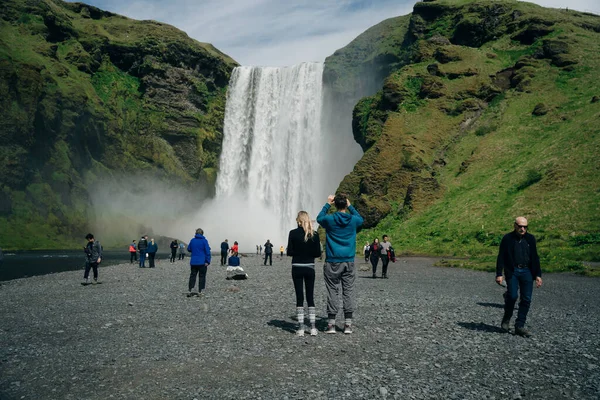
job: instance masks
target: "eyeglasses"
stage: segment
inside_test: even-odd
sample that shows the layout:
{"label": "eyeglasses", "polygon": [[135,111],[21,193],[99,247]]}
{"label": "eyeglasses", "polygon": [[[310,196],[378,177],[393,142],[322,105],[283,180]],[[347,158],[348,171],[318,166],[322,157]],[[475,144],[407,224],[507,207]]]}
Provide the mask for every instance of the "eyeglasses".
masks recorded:
{"label": "eyeglasses", "polygon": [[521,225],[515,224],[517,228],[518,227],[519,229],[523,228],[521,229],[528,229],[528,226],[526,225]]}

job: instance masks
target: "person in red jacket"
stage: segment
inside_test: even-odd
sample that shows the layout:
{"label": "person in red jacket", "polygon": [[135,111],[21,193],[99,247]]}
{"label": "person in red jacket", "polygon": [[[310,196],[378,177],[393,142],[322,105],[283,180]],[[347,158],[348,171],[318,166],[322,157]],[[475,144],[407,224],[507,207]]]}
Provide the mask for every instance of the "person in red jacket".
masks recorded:
{"label": "person in red jacket", "polygon": [[130,262],[132,265],[133,261],[137,261],[137,249],[136,240],[133,240],[129,247],[130,257]]}

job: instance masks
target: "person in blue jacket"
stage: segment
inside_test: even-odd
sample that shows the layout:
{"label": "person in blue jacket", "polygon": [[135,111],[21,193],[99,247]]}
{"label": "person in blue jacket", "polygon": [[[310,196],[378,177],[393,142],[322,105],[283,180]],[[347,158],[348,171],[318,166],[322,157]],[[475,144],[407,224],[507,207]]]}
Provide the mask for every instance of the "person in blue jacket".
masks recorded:
{"label": "person in blue jacket", "polygon": [[[190,263],[191,271],[189,279],[189,290],[188,297],[196,295],[203,296],[205,288],[206,280],[207,268],[211,261],[211,251],[207,239],[203,236],[204,232],[201,228],[198,228],[194,238],[190,240],[187,249],[191,254],[191,258]],[[197,274],[199,275],[198,284],[198,292],[197,294],[193,292],[195,286]]]}
{"label": "person in blue jacket", "polygon": [[149,258],[149,268],[155,268],[155,257],[158,250],[158,246],[153,237],[148,244],[148,246],[146,250],[148,254]]}
{"label": "person in blue jacket", "polygon": [[[351,204],[346,195],[341,193],[334,196],[331,194],[315,221],[326,230],[326,257],[324,267],[324,276],[327,293],[328,326],[325,333],[332,334],[336,333],[335,322],[339,304],[339,286],[341,285],[345,320],[344,333],[348,334],[352,333],[352,320],[355,303],[353,294],[356,270],[354,261],[356,249],[356,231],[363,223],[363,219]],[[334,203],[337,211],[331,214],[327,214]]]}

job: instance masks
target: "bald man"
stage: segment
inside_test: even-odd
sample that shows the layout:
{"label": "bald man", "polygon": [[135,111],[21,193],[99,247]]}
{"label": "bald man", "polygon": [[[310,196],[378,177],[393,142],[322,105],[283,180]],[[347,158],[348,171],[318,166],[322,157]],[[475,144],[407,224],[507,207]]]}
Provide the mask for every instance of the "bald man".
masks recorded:
{"label": "bald man", "polygon": [[538,288],[542,286],[541,270],[539,257],[537,251],[535,237],[528,232],[528,220],[523,217],[517,217],[514,223],[514,231],[505,235],[501,242],[497,259],[496,272],[496,283],[503,284],[503,273],[506,280],[507,290],[505,297],[504,316],[501,323],[502,330],[509,332],[509,326],[515,304],[520,292],[520,300],[517,318],[515,322],[515,334],[525,337],[531,337],[530,332],[524,328],[531,301],[534,279]]}

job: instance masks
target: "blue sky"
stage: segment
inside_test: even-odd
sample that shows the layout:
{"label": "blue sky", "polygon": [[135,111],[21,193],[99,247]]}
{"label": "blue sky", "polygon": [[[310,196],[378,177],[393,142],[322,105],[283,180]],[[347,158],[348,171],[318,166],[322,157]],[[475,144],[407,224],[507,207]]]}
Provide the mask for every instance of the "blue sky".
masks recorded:
{"label": "blue sky", "polygon": [[[322,61],[336,50],[343,47],[362,32],[385,19],[410,13],[416,0],[200,0],[82,0],[88,4],[135,19],[151,19],[171,24],[184,31],[191,37],[199,41],[211,43],[243,65],[287,66],[306,61]],[[600,0],[532,0],[531,2],[548,7],[572,9],[600,14]]]}

